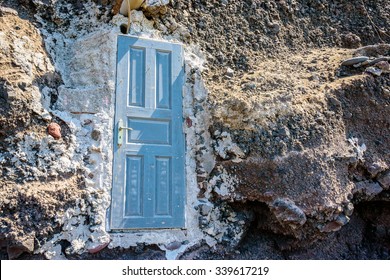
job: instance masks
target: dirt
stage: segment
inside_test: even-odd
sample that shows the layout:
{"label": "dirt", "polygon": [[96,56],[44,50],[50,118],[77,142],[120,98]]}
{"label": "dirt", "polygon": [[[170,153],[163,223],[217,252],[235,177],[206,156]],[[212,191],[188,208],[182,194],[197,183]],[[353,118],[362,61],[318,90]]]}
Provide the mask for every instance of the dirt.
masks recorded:
{"label": "dirt", "polygon": [[265,204],[251,203],[250,205],[255,211],[258,217],[257,222],[253,223],[247,234],[238,247],[228,249],[221,246],[215,248],[211,250],[206,244],[192,248],[182,255],[180,259],[227,259],[231,260],[238,259],[242,260],[253,259],[290,260],[298,259],[305,260],[321,260],[330,259],[334,260],[379,259],[389,259],[390,249],[387,239],[389,226],[388,217],[389,206],[387,202],[374,203],[368,202],[357,205],[356,211],[352,216],[350,222],[337,232],[324,236],[315,242],[310,244],[299,242],[294,238],[280,233],[276,234],[270,227],[268,223],[264,223],[271,215],[268,208]]}
{"label": "dirt", "polygon": [[[180,257],[187,259],[388,259],[390,248],[388,242],[390,233],[388,191],[384,188],[383,178],[390,175],[390,74],[384,73],[378,77],[364,72],[366,68],[342,67],[340,62],[354,56],[357,48],[368,45],[390,43],[390,7],[387,1],[361,0],[357,1],[285,0],[275,1],[253,0],[238,1],[218,0],[173,1],[159,12],[145,14],[155,21],[155,28],[167,35],[176,33],[185,44],[197,44],[205,54],[207,62],[202,74],[209,92],[207,103],[213,122],[209,129],[217,151],[226,132],[242,152],[230,151],[223,155],[217,153],[217,165],[207,179],[210,183],[224,171],[237,179],[234,191],[225,196],[212,191],[214,203],[227,203],[238,211],[250,211],[254,216],[244,238],[234,247],[221,243],[211,250],[205,243],[191,248]],[[43,111],[32,107],[35,89],[51,88],[46,101],[49,107],[55,104],[61,79],[55,71],[45,50],[34,15],[40,7],[31,1],[19,1],[21,6],[6,0],[4,6],[18,9],[19,15],[2,10],[0,16],[0,97],[1,227],[0,238],[4,248],[0,258],[30,258],[22,252],[31,253],[42,242],[61,230],[60,218],[83,197],[83,180],[77,170],[62,172],[55,170],[55,176],[44,170],[31,180],[34,164],[14,165],[13,159],[26,134],[34,134],[38,142],[49,137]],[[140,246],[133,250],[104,250],[97,255],[68,255],[69,258],[102,259],[160,259],[164,257],[158,248]],[[68,146],[70,141],[67,124],[57,120],[65,137],[51,144],[54,151],[58,145]],[[390,56],[386,47],[373,47],[358,54],[376,57]],[[14,50],[18,40],[24,40],[24,50],[32,59],[21,64],[18,50]],[[95,1],[104,6],[96,13],[104,20],[115,1]],[[68,1],[76,12],[73,16],[80,16],[84,10],[83,1]],[[57,24],[67,25],[48,13],[46,19],[55,28]],[[280,212],[280,198],[288,211]],[[44,62],[33,61],[38,53]]]}
{"label": "dirt", "polygon": [[[74,207],[79,200],[83,198],[83,181],[77,173],[62,172],[53,176],[49,167],[43,164],[46,160],[40,151],[45,142],[48,143],[50,160],[59,157],[58,149],[62,144],[65,148],[69,140],[68,136],[56,141],[47,134],[47,126],[49,122],[42,107],[36,105],[41,98],[39,90],[45,87],[55,88],[60,82],[61,78],[55,73],[45,49],[40,32],[30,21],[19,17],[15,10],[8,10],[1,7],[0,16],[0,103],[0,161],[1,165],[0,174],[0,222],[1,226],[0,230],[1,248],[6,248],[9,258],[16,258],[24,252],[31,253],[50,237],[61,230],[61,218],[68,208]],[[24,143],[31,140],[36,142],[31,155],[24,147]],[[67,132],[69,130],[64,123],[60,123]],[[46,103],[51,104],[49,95]],[[25,11],[26,7],[19,9]]]}
{"label": "dirt", "polygon": [[[372,199],[371,191],[381,176],[387,176],[390,160],[389,74],[384,74],[378,77],[365,73],[365,67],[341,67],[341,61],[357,55],[380,57],[389,55],[388,45],[365,48],[356,53],[360,46],[390,43],[390,35],[388,31],[390,7],[384,2],[370,1],[270,1],[176,1],[156,25],[161,31],[172,32],[178,29],[184,42],[199,44],[207,57],[206,70],[202,72],[209,91],[208,100],[213,121],[209,130],[215,141],[215,149],[220,149],[227,135],[231,135],[232,141],[240,148],[219,154],[219,162],[210,176],[210,182],[216,182],[214,200],[248,204],[245,209],[251,209],[251,201],[265,203],[271,210],[270,218],[264,223],[270,225],[266,232],[287,236],[302,247],[306,247],[327,237],[332,232],[347,226],[353,209],[359,202]],[[312,253],[319,258],[365,258],[365,253],[351,250],[347,253],[320,252],[321,244]],[[251,238],[244,239],[238,249],[262,240],[264,231],[253,228],[247,233]],[[228,195],[217,190],[225,184],[219,175],[228,172],[236,183]],[[273,205],[280,199],[288,202],[285,213],[280,213]],[[294,258],[309,257],[298,250]],[[363,224],[352,221],[353,226],[362,230]],[[288,258],[285,254],[279,254],[277,249],[275,258]],[[377,253],[373,258],[387,258],[385,254]],[[359,194],[358,189],[363,186],[366,190]],[[255,218],[253,223],[260,223],[259,218]],[[370,172],[376,168],[381,171]]]}

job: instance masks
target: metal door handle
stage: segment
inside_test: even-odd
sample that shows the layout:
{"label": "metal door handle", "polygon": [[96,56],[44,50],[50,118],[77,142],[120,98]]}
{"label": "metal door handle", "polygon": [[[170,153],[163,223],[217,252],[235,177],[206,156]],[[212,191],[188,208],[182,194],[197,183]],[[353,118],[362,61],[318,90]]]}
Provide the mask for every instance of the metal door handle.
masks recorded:
{"label": "metal door handle", "polygon": [[134,130],[132,128],[124,127],[119,127],[119,130]]}
{"label": "metal door handle", "polygon": [[118,122],[118,129],[117,138],[118,136],[117,141],[117,145],[120,146],[123,144],[123,130],[130,130],[130,131],[134,129],[128,127],[124,127],[123,125],[123,122],[121,118]]}

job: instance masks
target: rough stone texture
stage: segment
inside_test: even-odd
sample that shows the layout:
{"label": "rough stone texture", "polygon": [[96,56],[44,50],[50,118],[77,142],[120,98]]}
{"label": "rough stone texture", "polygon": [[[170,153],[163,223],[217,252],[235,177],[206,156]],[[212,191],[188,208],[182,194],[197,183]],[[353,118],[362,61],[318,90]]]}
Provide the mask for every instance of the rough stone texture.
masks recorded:
{"label": "rough stone texture", "polygon": [[61,85],[58,90],[59,92],[59,96],[57,104],[57,109],[74,113],[95,114],[101,111],[105,108],[110,104],[111,96],[108,95],[108,93],[113,91],[112,87],[108,86],[84,88],[82,89],[77,89],[67,88]]}
{"label": "rough stone texture", "polygon": [[306,223],[306,217],[303,211],[298,207],[292,201],[288,199],[284,199],[278,198],[271,204],[270,208],[273,213],[278,221],[279,221],[283,224],[287,224],[293,228],[301,226]]}
{"label": "rough stone texture", "polygon": [[48,132],[53,138],[57,140],[61,138],[61,127],[56,123],[50,123],[48,127]]}
{"label": "rough stone texture", "polygon": [[388,190],[390,187],[390,172],[388,172],[382,175],[378,178],[378,182],[381,184],[382,188]]}
{"label": "rough stone texture", "polygon": [[[188,258],[193,259],[298,258],[389,258],[388,188],[390,159],[389,112],[390,89],[389,74],[383,71],[379,77],[364,74],[365,67],[342,66],[341,62],[360,55],[380,59],[390,55],[389,44],[373,45],[389,42],[389,7],[384,1],[254,1],[148,1],[141,11],[132,11],[131,35],[185,42],[186,78],[183,103],[187,146],[186,168],[188,191],[188,229],[175,234],[169,231],[108,234],[105,227],[106,210],[110,203],[112,126],[115,76],[115,39],[120,25],[128,21],[124,16],[109,14],[115,1],[21,1],[6,1],[0,12],[0,101],[5,105],[0,107],[1,217],[0,246],[8,248],[2,257],[27,258],[33,249],[39,258],[135,258]],[[57,141],[45,133],[50,121],[60,124],[63,137]],[[33,247],[27,233],[32,234],[36,241]],[[345,48],[364,47],[354,51]]]}

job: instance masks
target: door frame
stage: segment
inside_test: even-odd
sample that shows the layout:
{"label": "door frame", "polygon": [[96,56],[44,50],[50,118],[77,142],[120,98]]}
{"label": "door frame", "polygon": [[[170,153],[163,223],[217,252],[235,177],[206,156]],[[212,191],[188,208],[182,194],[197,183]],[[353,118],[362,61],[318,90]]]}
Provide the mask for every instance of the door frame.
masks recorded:
{"label": "door frame", "polygon": [[[186,136],[184,132],[183,105],[184,70],[184,62],[182,44],[165,41],[159,41],[147,38],[142,38],[126,35],[118,35],[117,40],[116,72],[115,103],[113,141],[112,183],[111,196],[111,201],[108,213],[109,224],[109,229],[111,232],[115,232],[139,230],[149,230],[172,229],[184,229],[186,225],[187,190],[186,171]],[[123,106],[118,98],[118,93],[121,85],[119,69],[119,58],[118,54],[119,50],[120,38],[127,38],[135,40],[143,40],[152,41],[158,44],[162,44],[168,46],[168,44],[173,46],[172,51],[176,50],[180,47],[181,70],[179,75],[176,77],[181,86],[179,91],[180,97],[180,129],[182,136],[183,153],[182,166],[183,179],[182,181],[183,185],[182,188],[183,192],[182,197],[183,197],[182,208],[182,221],[180,226],[166,227],[136,227],[116,229],[113,225],[112,215],[113,209],[113,197],[114,185],[119,180],[114,176],[119,172],[115,172],[116,164],[116,154],[120,148],[118,148],[118,118],[118,110],[120,106]],[[171,99],[175,98],[172,94]],[[173,129],[171,133],[175,133]],[[125,142],[127,137],[124,137]],[[172,109],[173,107],[173,101],[172,103]],[[125,154],[125,151],[121,152]],[[147,86],[145,82],[145,87]]]}

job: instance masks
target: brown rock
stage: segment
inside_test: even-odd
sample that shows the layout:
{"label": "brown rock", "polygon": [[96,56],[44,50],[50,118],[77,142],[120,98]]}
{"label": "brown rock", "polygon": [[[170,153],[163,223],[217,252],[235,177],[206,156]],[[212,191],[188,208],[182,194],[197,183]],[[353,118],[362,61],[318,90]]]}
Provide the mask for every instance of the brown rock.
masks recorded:
{"label": "brown rock", "polygon": [[32,253],[34,250],[34,237],[32,236],[27,236],[22,240],[20,240],[16,242],[13,242],[7,246],[7,251],[9,259],[15,259],[19,257],[23,252]]}
{"label": "brown rock", "polygon": [[188,126],[189,128],[192,127],[192,121],[188,116],[186,119],[187,128]]}
{"label": "brown rock", "polygon": [[61,138],[61,128],[58,124],[53,122],[54,123],[50,123],[48,127],[48,132],[53,138],[57,140]]}
{"label": "brown rock", "polygon": [[325,232],[332,232],[337,231],[341,229],[341,228],[343,226],[338,223],[334,221],[331,222],[326,224],[322,230],[320,231]]}
{"label": "brown rock", "polygon": [[274,201],[270,207],[271,211],[275,214],[276,219],[279,221],[283,224],[288,224],[294,228],[297,227],[302,226],[306,221],[306,216],[302,210],[297,206],[295,204],[293,201],[287,198],[279,198]]}
{"label": "brown rock", "polygon": [[385,72],[389,72],[390,70],[390,66],[389,62],[385,61],[381,61],[377,63],[376,62],[375,66]]}
{"label": "brown rock", "polygon": [[99,252],[105,248],[107,247],[110,242],[106,242],[106,243],[101,244],[93,248],[88,249],[88,252],[92,254],[98,253]]}

